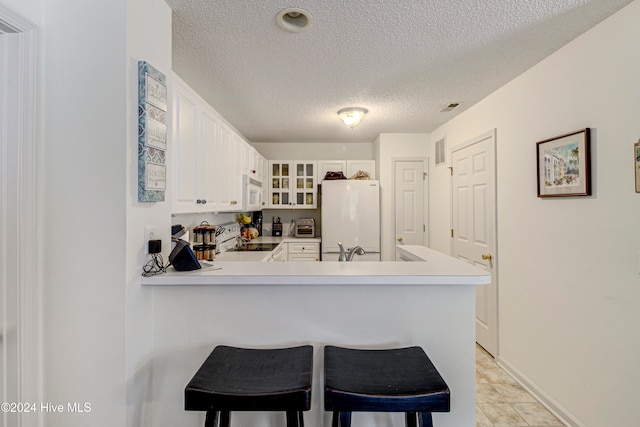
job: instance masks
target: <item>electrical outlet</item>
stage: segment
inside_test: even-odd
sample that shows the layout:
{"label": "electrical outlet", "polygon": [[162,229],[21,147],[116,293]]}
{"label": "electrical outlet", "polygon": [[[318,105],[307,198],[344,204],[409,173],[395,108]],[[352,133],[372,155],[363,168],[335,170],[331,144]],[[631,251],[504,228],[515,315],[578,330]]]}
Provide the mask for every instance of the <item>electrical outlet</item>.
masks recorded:
{"label": "electrical outlet", "polygon": [[149,240],[159,239],[159,236],[156,235],[156,227],[154,226],[145,226],[144,229],[144,245],[143,243],[145,253],[148,254],[148,244]]}

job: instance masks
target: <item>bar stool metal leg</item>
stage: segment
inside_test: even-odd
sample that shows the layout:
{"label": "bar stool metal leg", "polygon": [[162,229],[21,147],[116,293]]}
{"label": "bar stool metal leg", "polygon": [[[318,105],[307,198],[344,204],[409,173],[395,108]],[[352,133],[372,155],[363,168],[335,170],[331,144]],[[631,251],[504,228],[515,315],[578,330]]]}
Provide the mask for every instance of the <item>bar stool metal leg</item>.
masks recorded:
{"label": "bar stool metal leg", "polygon": [[219,427],[229,427],[230,423],[231,413],[230,411],[220,411],[220,420]]}
{"label": "bar stool metal leg", "polygon": [[418,427],[416,413],[414,412],[406,412],[405,415],[405,426],[408,427]]}
{"label": "bar stool metal leg", "polygon": [[303,420],[302,413],[299,411],[287,411],[286,414],[286,423],[287,427],[303,427]]}
{"label": "bar stool metal leg", "polygon": [[334,411],[332,419],[332,427],[351,427],[351,417],[352,413],[347,411]]}
{"label": "bar stool metal leg", "polygon": [[421,412],[419,415],[420,427],[433,427],[432,416],[433,415],[429,412]]}
{"label": "bar stool metal leg", "polygon": [[207,427],[217,427],[217,423],[218,413],[217,411],[207,411],[206,414],[205,422],[204,426]]}

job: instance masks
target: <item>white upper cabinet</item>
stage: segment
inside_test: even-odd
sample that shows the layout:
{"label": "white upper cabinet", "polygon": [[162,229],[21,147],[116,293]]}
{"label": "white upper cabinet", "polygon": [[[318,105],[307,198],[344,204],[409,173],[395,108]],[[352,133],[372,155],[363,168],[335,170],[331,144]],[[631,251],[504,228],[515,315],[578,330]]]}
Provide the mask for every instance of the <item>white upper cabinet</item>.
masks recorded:
{"label": "white upper cabinet", "polygon": [[293,207],[296,208],[317,208],[317,161],[295,161],[293,196]]}
{"label": "white upper cabinet", "polygon": [[243,173],[256,180],[262,182],[263,180],[263,162],[264,158],[254,147],[250,145],[245,141],[243,141],[242,155],[243,169]]}
{"label": "white upper cabinet", "polygon": [[173,212],[179,213],[199,211],[206,202],[213,190],[209,188],[204,189],[204,181],[199,176],[201,169],[206,162],[205,153],[211,154],[203,145],[200,136],[200,110],[195,99],[191,97],[188,91],[178,84],[174,84],[174,113],[172,147],[172,160],[174,167],[173,184]]}
{"label": "white upper cabinet", "polygon": [[269,168],[270,172],[269,176],[269,191],[268,198],[269,208],[276,208],[289,207],[291,204],[291,182],[293,166],[293,161],[269,161]]}
{"label": "white upper cabinet", "polygon": [[269,208],[279,208],[310,209],[317,208],[317,161],[283,161],[275,160],[269,162],[269,168],[270,174],[268,182],[269,190],[268,198]]}
{"label": "white upper cabinet", "polygon": [[220,155],[217,161],[217,178],[218,198],[220,207],[220,211],[235,211],[242,208],[242,158],[241,160],[242,148],[241,139],[237,138],[235,132],[225,124],[221,122],[220,129]]}
{"label": "white upper cabinet", "polygon": [[219,122],[216,117],[205,111],[200,114],[200,150],[201,154],[198,158],[196,172],[196,179],[198,182],[198,195],[200,202],[199,204],[197,198],[195,203],[200,205],[198,209],[201,211],[217,210],[221,208],[218,204],[217,185],[217,166],[219,151]]}
{"label": "white upper cabinet", "polygon": [[173,135],[171,154],[173,167],[173,184],[172,213],[188,213],[238,211],[242,208],[242,174],[243,170],[242,151],[248,144],[235,132],[225,124],[210,106],[199,97],[188,87],[176,79],[173,86],[172,99],[174,110],[172,127]]}
{"label": "white upper cabinet", "polygon": [[348,179],[353,176],[360,171],[366,172],[370,174],[371,179],[375,179],[376,175],[375,166],[375,160],[346,160],[346,169],[345,174]]}
{"label": "white upper cabinet", "polygon": [[330,171],[333,172],[343,172],[346,178],[350,178],[359,171],[361,171],[369,173],[372,179],[375,179],[375,160],[318,160],[318,180],[322,181],[326,173]]}
{"label": "white upper cabinet", "polygon": [[318,160],[318,180],[321,181],[323,180],[327,172],[342,172],[346,174],[346,160]]}

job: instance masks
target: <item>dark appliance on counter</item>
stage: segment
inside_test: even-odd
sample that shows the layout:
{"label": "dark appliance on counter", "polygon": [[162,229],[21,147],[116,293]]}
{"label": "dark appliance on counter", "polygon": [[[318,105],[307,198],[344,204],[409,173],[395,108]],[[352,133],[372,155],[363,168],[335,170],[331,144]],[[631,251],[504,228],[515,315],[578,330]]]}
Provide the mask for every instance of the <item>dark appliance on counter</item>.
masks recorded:
{"label": "dark appliance on counter", "polygon": [[174,225],[172,228],[172,241],[176,243],[169,256],[169,261],[176,271],[189,271],[201,269],[201,266],[189,243],[186,241],[178,238],[186,234],[186,229],[180,225]]}
{"label": "dark appliance on counter", "polygon": [[196,257],[188,242],[178,239],[175,246],[169,256],[169,261],[177,271],[188,271],[200,269],[201,266]]}
{"label": "dark appliance on counter", "polygon": [[279,216],[276,220],[272,221],[272,236],[282,236],[283,226]]}

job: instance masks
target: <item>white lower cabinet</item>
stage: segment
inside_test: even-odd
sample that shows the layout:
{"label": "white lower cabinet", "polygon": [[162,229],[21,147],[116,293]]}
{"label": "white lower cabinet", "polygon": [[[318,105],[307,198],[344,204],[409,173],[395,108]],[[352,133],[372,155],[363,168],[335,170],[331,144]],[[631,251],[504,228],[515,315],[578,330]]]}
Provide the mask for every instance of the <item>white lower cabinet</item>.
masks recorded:
{"label": "white lower cabinet", "polygon": [[274,262],[286,262],[288,259],[288,243],[281,243],[277,248],[273,250],[270,258],[269,261]]}
{"label": "white lower cabinet", "polygon": [[319,243],[299,242],[301,243],[296,242],[294,243],[290,242],[288,245],[288,261],[320,261],[320,252]]}

